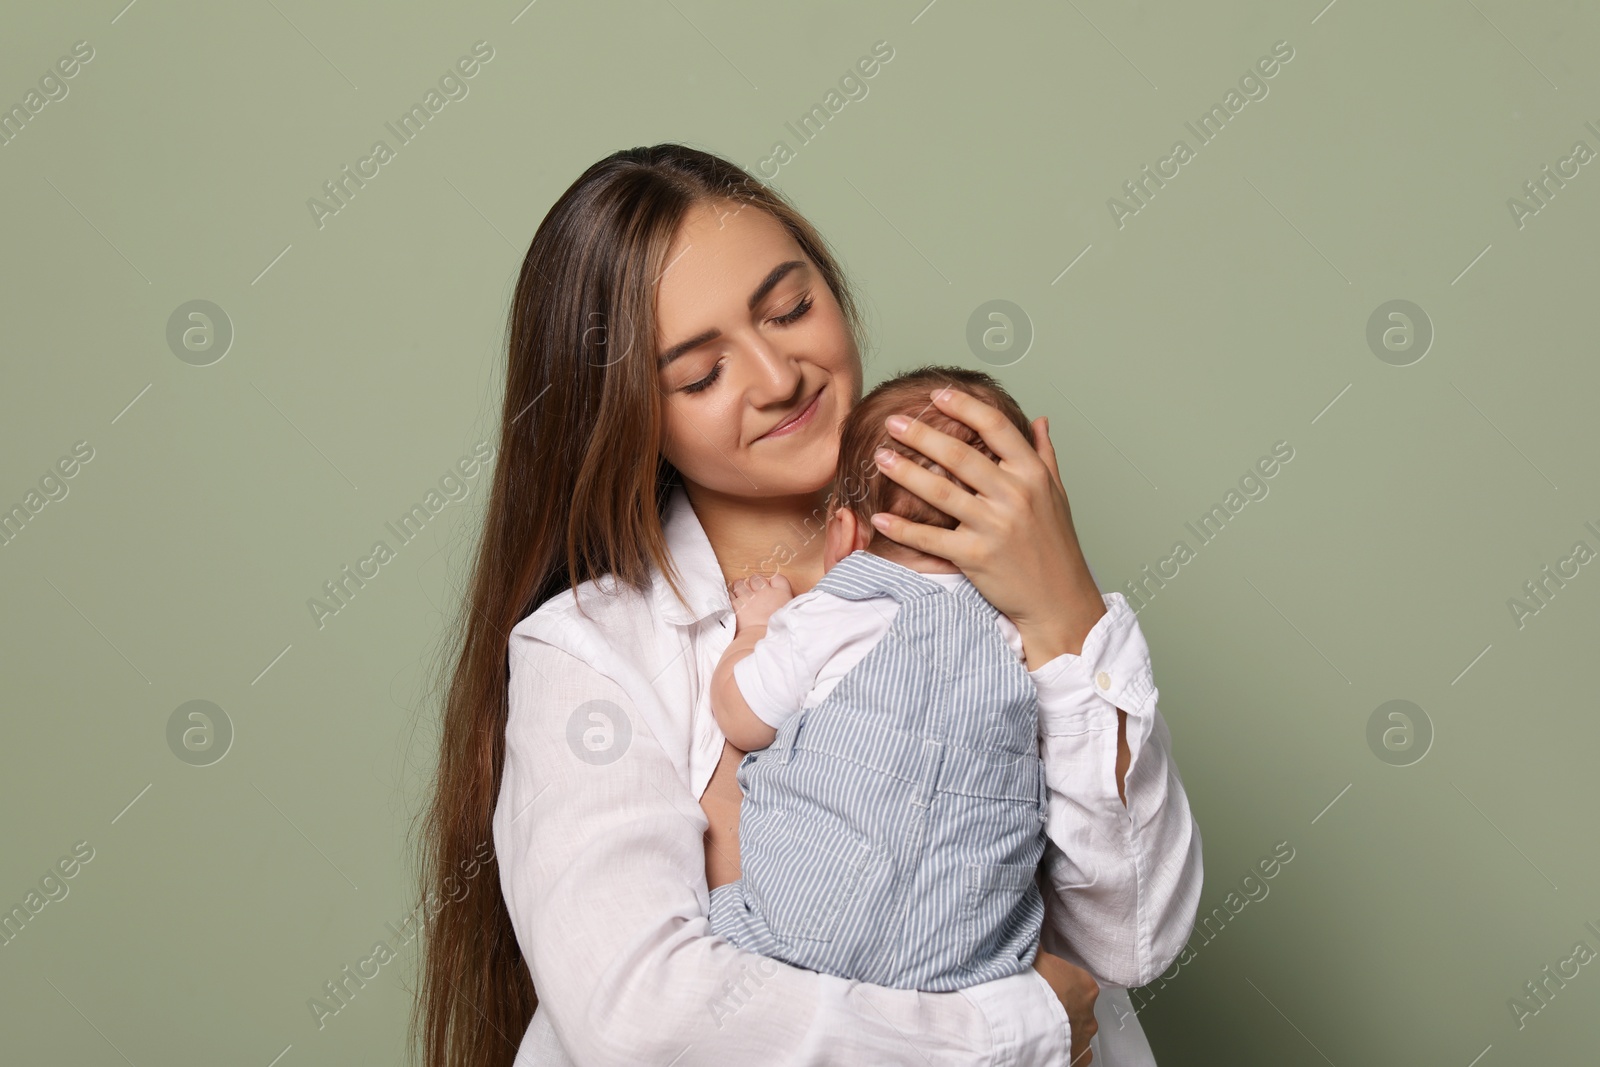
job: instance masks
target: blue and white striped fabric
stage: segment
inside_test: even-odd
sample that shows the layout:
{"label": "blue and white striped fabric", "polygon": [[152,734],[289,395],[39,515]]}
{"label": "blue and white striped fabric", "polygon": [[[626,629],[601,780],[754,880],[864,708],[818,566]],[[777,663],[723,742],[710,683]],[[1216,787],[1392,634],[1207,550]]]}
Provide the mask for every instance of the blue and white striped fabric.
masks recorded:
{"label": "blue and white striped fabric", "polygon": [[894,987],[944,992],[1011,975],[1033,964],[1045,907],[1034,877],[1046,840],[1047,791],[1037,744],[1037,701],[1034,683],[996,626],[997,610],[965,579],[953,592],[898,564],[858,550],[830,569],[816,588],[852,600],[891,595],[900,605],[886,634],[821,702],[786,719],[770,747],[748,754],[737,769],[743,796],[740,823],[741,879],[711,891],[710,920],[715,931],[746,950],[840,977]]}

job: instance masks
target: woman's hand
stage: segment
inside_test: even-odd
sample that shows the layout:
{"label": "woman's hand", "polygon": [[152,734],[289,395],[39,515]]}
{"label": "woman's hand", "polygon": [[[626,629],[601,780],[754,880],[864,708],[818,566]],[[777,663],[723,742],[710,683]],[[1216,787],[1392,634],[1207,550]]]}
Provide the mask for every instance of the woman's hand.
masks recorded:
{"label": "woman's hand", "polygon": [[1098,1025],[1094,1015],[1094,1006],[1099,993],[1099,985],[1088,972],[1063,959],[1040,950],[1037,954],[1033,966],[1049,983],[1066,1011],[1069,1020],[1071,1035],[1071,1067],[1088,1067],[1093,1058],[1089,1043],[1097,1032]]}
{"label": "woman's hand", "polygon": [[1000,460],[997,464],[973,447],[919,421],[896,415],[887,418],[889,434],[954,474],[970,491],[886,449],[878,452],[879,468],[892,480],[959,521],[953,531],[913,522],[882,512],[873,516],[874,527],[894,540],[955,563],[994,606],[1010,618],[1022,635],[1029,669],[1036,669],[1063,653],[1079,654],[1085,636],[1106,609],[1082,554],[1044,417],[1034,420],[1031,444],[996,408],[958,389],[940,389],[932,394],[935,407],[972,428]]}
{"label": "woman's hand", "polygon": [[725,740],[723,751],[713,775],[700,799],[700,803],[708,818],[708,826],[705,836],[706,871],[708,890],[740,879],[741,875],[738,829],[742,793],[736,778],[737,767],[746,754]]}

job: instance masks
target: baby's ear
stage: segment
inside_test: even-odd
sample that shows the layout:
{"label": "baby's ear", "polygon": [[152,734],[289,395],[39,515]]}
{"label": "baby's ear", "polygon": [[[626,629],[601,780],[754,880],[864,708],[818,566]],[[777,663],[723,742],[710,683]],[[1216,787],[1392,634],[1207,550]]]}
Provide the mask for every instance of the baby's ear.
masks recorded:
{"label": "baby's ear", "polygon": [[854,551],[867,547],[874,532],[871,526],[860,522],[853,510],[847,507],[837,507],[830,515],[826,527],[824,565],[825,570],[830,569]]}

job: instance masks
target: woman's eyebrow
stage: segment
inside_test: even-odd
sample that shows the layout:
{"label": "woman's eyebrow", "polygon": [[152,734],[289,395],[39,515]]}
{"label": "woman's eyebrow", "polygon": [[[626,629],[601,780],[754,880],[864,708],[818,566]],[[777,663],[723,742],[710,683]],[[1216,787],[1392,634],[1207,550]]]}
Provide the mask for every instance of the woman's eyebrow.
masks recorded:
{"label": "woman's eyebrow", "polygon": [[804,261],[794,260],[779,264],[768,274],[752,293],[748,300],[748,306],[752,311],[760,301],[791,271],[805,266]]}
{"label": "woman's eyebrow", "polygon": [[[804,260],[792,260],[781,263],[772,269],[751,294],[746,303],[751,310],[785,277],[792,271],[807,266]],[[658,366],[663,367],[687,352],[720,336],[720,331],[714,328],[695,336],[664,351],[659,357]]]}

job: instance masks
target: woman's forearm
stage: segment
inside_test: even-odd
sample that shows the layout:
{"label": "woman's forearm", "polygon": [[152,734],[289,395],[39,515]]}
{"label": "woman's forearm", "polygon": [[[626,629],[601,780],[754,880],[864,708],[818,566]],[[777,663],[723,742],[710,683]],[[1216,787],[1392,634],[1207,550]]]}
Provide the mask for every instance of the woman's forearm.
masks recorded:
{"label": "woman's forearm", "polygon": [[739,823],[743,792],[737,781],[737,767],[745,752],[726,740],[718,763],[700,799],[700,805],[706,816],[708,825],[705,836],[707,890],[739,880],[742,875],[739,836]]}

